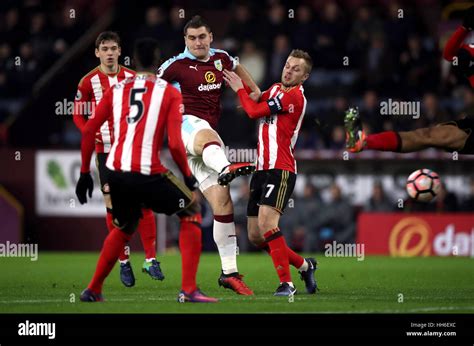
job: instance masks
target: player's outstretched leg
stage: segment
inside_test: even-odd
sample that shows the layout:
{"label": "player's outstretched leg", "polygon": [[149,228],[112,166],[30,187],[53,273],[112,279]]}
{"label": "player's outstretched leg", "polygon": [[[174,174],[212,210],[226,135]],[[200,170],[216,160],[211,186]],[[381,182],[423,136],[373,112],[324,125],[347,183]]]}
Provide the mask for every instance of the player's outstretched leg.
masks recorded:
{"label": "player's outstretched leg", "polygon": [[[296,268],[300,274],[301,281],[304,281],[307,293],[314,294],[318,290],[315,276],[315,272],[317,268],[317,261],[313,258],[304,258],[295,252],[287,245],[287,249],[289,264]],[[248,233],[250,242],[259,248],[265,251],[270,255],[270,249],[264,237],[260,233],[258,227],[258,222],[257,217],[248,217]]]}
{"label": "player's outstretched leg", "polygon": [[255,164],[248,162],[230,163],[227,158],[221,141],[217,133],[211,129],[202,129],[195,135],[193,146],[194,153],[202,156],[202,159],[205,165],[218,173],[218,183],[224,186],[228,185],[231,181],[237,177],[252,174],[255,170]]}
{"label": "player's outstretched leg", "polygon": [[253,291],[247,286],[243,280],[243,275],[239,274],[237,263],[237,238],[236,236],[232,202],[228,188],[216,184],[207,188],[203,193],[210,205],[214,213],[213,236],[218,249],[219,255],[221,259],[221,265],[222,271],[218,281],[218,285],[232,290],[238,294],[243,295],[253,295]]}
{"label": "player's outstretched leg", "polygon": [[182,212],[178,213],[180,220],[179,247],[180,247],[182,262],[182,281],[181,290],[178,296],[178,302],[205,303],[214,303],[218,301],[217,299],[206,295],[197,287],[196,278],[202,247],[202,240],[200,223],[202,218],[196,201],[188,209]]}
{"label": "player's outstretched leg", "polygon": [[126,243],[130,240],[131,236],[117,228],[114,228],[108,235],[105,240],[102,249],[93,278],[86,289],[81,293],[80,300],[84,302],[96,302],[103,301],[102,292],[102,287],[105,279],[113,268]]}
{"label": "player's outstretched leg", "polygon": [[238,163],[233,163],[223,168],[223,169],[219,174],[218,179],[218,183],[223,186],[227,186],[231,181],[237,177],[242,176],[249,175],[255,172],[256,167],[253,163],[243,162]]}
{"label": "player's outstretched leg", "polygon": [[[120,279],[124,286],[129,287],[133,287],[135,284],[135,278],[131,264],[129,260],[129,251],[127,248],[126,244],[124,244],[124,247],[119,256],[118,259],[120,263]],[[108,208],[106,218],[107,226],[109,233],[116,228],[112,220],[113,219],[112,214],[112,210]]]}
{"label": "player's outstretched leg", "polygon": [[142,209],[142,217],[140,220],[138,227],[138,231],[140,235],[143,247],[145,251],[145,260],[142,267],[142,271],[148,274],[153,279],[162,281],[165,277],[161,269],[160,264],[156,259],[156,225],[155,218],[153,212],[149,209]]}
{"label": "player's outstretched leg", "polygon": [[471,154],[474,140],[470,139],[474,121],[469,118],[437,125],[437,126],[426,128],[422,128],[411,131],[400,132],[390,131],[366,135],[362,129],[360,116],[357,108],[351,108],[345,112],[346,147],[350,152],[358,152],[369,149],[372,150],[398,152],[404,153],[420,151],[431,147],[451,151],[457,151],[462,154]]}

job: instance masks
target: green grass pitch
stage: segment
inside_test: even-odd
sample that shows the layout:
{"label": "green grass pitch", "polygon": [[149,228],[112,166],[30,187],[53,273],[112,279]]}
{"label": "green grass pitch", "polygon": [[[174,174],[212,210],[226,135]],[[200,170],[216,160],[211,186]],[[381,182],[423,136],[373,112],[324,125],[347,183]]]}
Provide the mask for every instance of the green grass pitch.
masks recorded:
{"label": "green grass pitch", "polygon": [[279,283],[270,258],[265,254],[241,254],[238,258],[239,268],[247,283],[255,291],[255,297],[239,296],[231,291],[218,286],[217,281],[220,271],[220,261],[217,253],[202,254],[197,281],[205,293],[221,299],[218,304],[179,304],[176,300],[180,285],[180,254],[167,254],[159,257],[166,278],[163,282],[155,281],[141,272],[143,253],[134,253],[131,258],[137,282],[134,288],[124,288],[119,279],[118,265],[115,267],[104,286],[105,303],[83,303],[79,301],[79,294],[89,281],[95,268],[98,253],[52,253],[44,252],[39,254],[38,261],[34,262],[27,258],[0,258],[0,313],[6,313],[204,313],[431,313],[474,313],[474,258],[398,258],[367,256],[362,262],[354,258],[330,258],[316,253],[319,265],[316,275],[320,289],[316,295],[305,294],[304,285],[296,271],[292,268],[292,274],[298,293],[292,303],[286,298],[274,297],[273,293]]}

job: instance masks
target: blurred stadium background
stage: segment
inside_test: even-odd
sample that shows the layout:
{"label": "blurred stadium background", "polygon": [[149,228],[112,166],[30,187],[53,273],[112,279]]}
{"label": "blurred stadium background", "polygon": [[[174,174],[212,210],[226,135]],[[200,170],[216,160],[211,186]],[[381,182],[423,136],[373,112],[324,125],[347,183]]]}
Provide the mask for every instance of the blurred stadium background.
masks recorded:
{"label": "blurred stadium background", "polygon": [[[182,26],[194,14],[201,14],[210,24],[214,33],[214,47],[225,49],[239,57],[263,90],[280,78],[283,63],[292,47],[310,51],[315,64],[311,78],[304,84],[308,107],[296,151],[299,173],[296,189],[281,227],[288,241],[296,251],[324,251],[324,245],[333,241],[348,243],[364,240],[366,254],[409,255],[451,255],[453,245],[459,249],[459,254],[474,257],[474,162],[472,157],[461,156],[457,159],[441,151],[429,150],[414,154],[365,153],[344,158],[343,112],[350,104],[359,106],[369,132],[392,129],[408,130],[462,117],[474,112],[474,93],[465,79],[455,73],[441,56],[445,41],[461,22],[461,14],[468,2],[424,0],[412,1],[378,1],[358,0],[336,1],[198,1],[103,1],[81,0],[59,1],[22,0],[0,2],[0,211],[1,223],[0,242],[38,242],[40,250],[99,250],[107,230],[104,221],[105,210],[97,183],[92,202],[84,207],[75,202],[74,190],[80,167],[80,134],[72,122],[72,104],[79,79],[99,63],[94,54],[94,39],[103,30],[116,30],[122,37],[121,64],[130,65],[131,48],[135,39],[149,35],[160,40],[164,60],[183,51]],[[223,111],[219,131],[231,153],[251,153],[256,144],[255,122],[246,118],[237,107],[235,95],[227,90],[222,100]],[[423,205],[408,201],[404,187],[409,173],[424,166],[440,173],[445,188],[434,203]],[[240,251],[256,251],[247,241],[245,216],[249,181],[239,178],[232,186]],[[421,118],[380,115],[380,101],[388,100],[417,101],[421,104]],[[160,251],[177,248],[177,220],[159,217],[158,226],[158,247]],[[212,216],[204,204],[204,248],[209,251],[215,250],[212,238]],[[141,251],[141,246],[134,242],[131,249]]]}

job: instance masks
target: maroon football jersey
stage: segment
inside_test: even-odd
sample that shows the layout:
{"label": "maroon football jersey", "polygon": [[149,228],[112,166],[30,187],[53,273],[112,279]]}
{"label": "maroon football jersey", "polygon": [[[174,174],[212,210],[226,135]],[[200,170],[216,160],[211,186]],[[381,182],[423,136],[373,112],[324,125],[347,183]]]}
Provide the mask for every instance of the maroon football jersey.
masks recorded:
{"label": "maroon football jersey", "polygon": [[158,76],[162,78],[170,83],[181,91],[183,98],[184,110],[183,114],[194,115],[207,121],[216,130],[221,111],[220,100],[222,93],[224,83],[223,78],[223,69],[234,70],[237,64],[236,59],[230,56],[226,51],[217,49],[210,49],[210,59],[206,62],[198,61],[186,48],[184,52],[168,60],[162,64],[158,71]]}

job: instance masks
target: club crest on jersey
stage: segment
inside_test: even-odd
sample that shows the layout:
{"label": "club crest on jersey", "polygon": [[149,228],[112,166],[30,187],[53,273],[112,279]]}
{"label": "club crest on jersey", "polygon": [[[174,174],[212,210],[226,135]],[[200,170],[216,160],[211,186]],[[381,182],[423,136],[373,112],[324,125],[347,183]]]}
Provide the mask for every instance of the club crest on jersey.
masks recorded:
{"label": "club crest on jersey", "polygon": [[222,71],[223,69],[222,63],[221,59],[217,59],[219,60],[215,60],[214,63],[215,66],[217,70]]}

